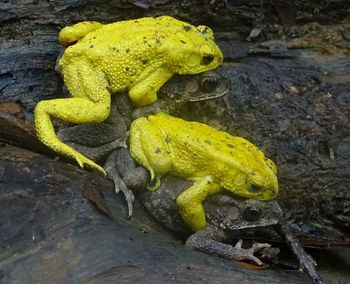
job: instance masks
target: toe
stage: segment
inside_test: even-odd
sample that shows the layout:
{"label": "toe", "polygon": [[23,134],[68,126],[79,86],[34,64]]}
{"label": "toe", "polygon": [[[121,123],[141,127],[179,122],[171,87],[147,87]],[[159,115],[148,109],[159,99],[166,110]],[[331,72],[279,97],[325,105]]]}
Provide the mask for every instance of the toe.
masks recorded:
{"label": "toe", "polygon": [[254,243],[252,247],[251,246],[251,251],[252,249],[253,253],[265,248],[270,248],[271,246],[270,244],[266,243]]}

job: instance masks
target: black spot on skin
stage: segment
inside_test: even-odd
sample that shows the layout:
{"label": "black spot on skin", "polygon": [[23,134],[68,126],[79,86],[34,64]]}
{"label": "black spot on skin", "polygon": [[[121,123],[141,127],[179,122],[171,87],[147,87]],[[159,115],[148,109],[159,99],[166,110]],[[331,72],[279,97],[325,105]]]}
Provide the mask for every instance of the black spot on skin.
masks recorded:
{"label": "black spot on skin", "polygon": [[208,27],[204,27],[206,28],[200,32],[203,34],[204,34],[204,35],[208,33]]}
{"label": "black spot on skin", "polygon": [[155,151],[156,154],[160,154],[161,152],[161,150],[158,146]]}
{"label": "black spot on skin", "polygon": [[228,144],[226,145],[230,148],[234,148],[236,147],[232,144]]}
{"label": "black spot on skin", "polygon": [[209,140],[205,140],[204,142],[209,145],[211,145],[211,141]]}
{"label": "black spot on skin", "polygon": [[180,40],[181,43],[185,44],[187,43],[183,40]]}
{"label": "black spot on skin", "polygon": [[160,39],[158,38],[157,37],[155,41],[157,42],[155,43],[160,43]]}
{"label": "black spot on skin", "polygon": [[255,176],[256,175],[255,171],[252,171],[251,174],[251,176]]}
{"label": "black spot on skin", "polygon": [[127,71],[128,73],[129,69],[128,66],[127,68],[126,66],[125,71]]}
{"label": "black spot on skin", "polygon": [[94,46],[95,45],[90,45],[90,48],[93,48]]}
{"label": "black spot on skin", "polygon": [[165,38],[165,36],[161,34],[160,36],[161,38]]}
{"label": "black spot on skin", "polygon": [[211,182],[209,181],[207,181],[207,184],[211,184]]}
{"label": "black spot on skin", "polygon": [[135,20],[134,23],[139,23],[139,21],[137,20]]}
{"label": "black spot on skin", "polygon": [[184,25],[183,28],[184,31],[187,32],[192,29],[191,28],[191,27],[187,25]]}
{"label": "black spot on skin", "polygon": [[148,60],[147,59],[143,59],[142,62],[142,64],[147,64],[148,62]]}
{"label": "black spot on skin", "polygon": [[96,39],[96,36],[93,36],[93,39]]}
{"label": "black spot on skin", "polygon": [[128,53],[130,52],[130,48],[128,48],[125,50],[127,54]]}
{"label": "black spot on skin", "polygon": [[171,138],[170,137],[166,137],[165,140],[166,143],[170,143],[171,142]]}
{"label": "black spot on skin", "polygon": [[116,52],[118,52],[118,49],[116,47],[112,47],[112,50]]}

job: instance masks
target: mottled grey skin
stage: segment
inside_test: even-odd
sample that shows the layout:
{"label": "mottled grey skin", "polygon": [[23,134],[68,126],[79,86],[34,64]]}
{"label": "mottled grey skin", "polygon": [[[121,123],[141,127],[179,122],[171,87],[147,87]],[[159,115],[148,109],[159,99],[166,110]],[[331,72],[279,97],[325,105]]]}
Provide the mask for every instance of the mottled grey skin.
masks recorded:
{"label": "mottled grey skin", "polygon": [[221,70],[216,70],[196,75],[174,75],[158,92],[159,100],[152,105],[136,109],[133,108],[127,94],[114,97],[112,102],[110,115],[106,121],[102,123],[89,123],[63,128],[57,134],[58,138],[64,142],[70,145],[84,155],[93,160],[98,162],[102,162],[112,150],[116,149],[123,142],[124,136],[133,120],[139,117],[146,116],[161,111],[171,113],[177,109],[181,108],[181,104],[191,101],[199,101],[213,99],[223,96],[229,92],[230,88],[230,83]]}
{"label": "mottled grey skin", "polygon": [[254,254],[258,250],[271,248],[269,244],[255,243],[249,250],[241,247],[242,242],[240,239],[235,246],[223,242],[231,241],[237,231],[273,225],[277,224],[282,214],[282,210],[275,201],[261,201],[241,199],[237,199],[227,194],[221,194],[210,197],[203,203],[207,220],[207,226],[203,229],[194,233],[189,230],[181,218],[175,201],[177,196],[188,186],[190,182],[171,176],[165,176],[161,186],[157,191],[151,192],[145,189],[149,183],[149,174],[144,168],[138,167],[131,157],[125,140],[128,127],[133,119],[160,111],[171,112],[181,106],[181,102],[205,100],[222,96],[229,91],[229,82],[222,74],[212,71],[204,74],[178,77],[174,76],[159,92],[160,99],[153,105],[133,110],[127,96],[118,96],[118,101],[112,103],[111,115],[105,123],[80,125],[62,129],[58,134],[59,138],[73,146],[81,153],[96,161],[101,161],[107,157],[104,167],[109,178],[114,181],[116,192],[122,191],[125,195],[129,210],[129,216],[132,216],[132,205],[134,198],[134,192],[154,218],[171,230],[184,233],[189,236],[186,242],[187,246],[209,253],[236,260],[249,260],[260,265],[263,263]]}
{"label": "mottled grey skin", "polygon": [[214,254],[230,259],[239,260],[249,260],[259,265],[263,263],[253,254],[262,249],[270,248],[271,246],[265,243],[256,243],[249,249],[241,248],[242,242],[240,239],[235,246],[233,246],[224,242],[232,242],[238,231],[255,228],[276,225],[282,216],[282,210],[276,201],[261,201],[235,198],[227,192],[223,194],[218,194],[206,199],[203,204],[205,210],[207,221],[207,226],[203,229],[194,233],[190,231],[181,218],[176,203],[176,197],[185,189],[189,186],[190,182],[171,176],[167,176],[163,177],[161,186],[158,190],[153,192],[146,190],[149,180],[149,175],[145,169],[136,165],[134,161],[131,157],[128,150],[119,148],[109,157],[105,167],[106,171],[114,170],[121,179],[117,182],[120,186],[124,186],[131,189],[153,217],[169,229],[186,234],[190,237],[186,241],[187,246],[207,253]]}
{"label": "mottled grey skin", "polygon": [[[61,129],[57,134],[58,138],[92,160],[99,163],[103,163],[111,152],[119,147],[127,147],[126,141],[128,128],[134,119],[141,116],[146,116],[161,111],[171,113],[181,108],[181,104],[191,101],[199,101],[212,99],[220,97],[228,93],[230,89],[230,82],[223,72],[219,69],[196,75],[189,75],[173,76],[158,92],[158,101],[151,105],[142,108],[134,109],[127,94],[122,94],[113,97],[110,114],[106,121],[102,123],[87,123]],[[113,167],[109,167],[107,173],[108,178],[114,181],[116,192],[122,191],[125,195],[129,211],[129,217],[132,213],[133,193],[121,183],[118,175]]]}

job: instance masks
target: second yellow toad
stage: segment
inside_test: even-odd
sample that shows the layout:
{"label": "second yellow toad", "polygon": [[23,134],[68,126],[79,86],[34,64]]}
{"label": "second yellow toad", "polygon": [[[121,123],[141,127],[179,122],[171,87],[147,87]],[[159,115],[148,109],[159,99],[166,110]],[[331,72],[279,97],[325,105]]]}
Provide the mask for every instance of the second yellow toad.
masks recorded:
{"label": "second yellow toad", "polygon": [[220,131],[201,123],[184,121],[164,113],[157,113],[156,115],[138,118],[132,123],[130,131],[130,152],[133,158],[150,171],[154,185],[150,189],[156,190],[160,185],[160,177],[165,174],[171,174],[194,182],[192,186],[181,193],[176,200],[181,215],[186,224],[194,231],[201,229],[206,226],[206,221],[202,203],[207,197],[225,189],[236,195],[259,200],[269,200],[275,198],[278,192],[278,183],[276,175],[277,170],[275,165],[271,160],[266,158],[262,151],[245,139]]}

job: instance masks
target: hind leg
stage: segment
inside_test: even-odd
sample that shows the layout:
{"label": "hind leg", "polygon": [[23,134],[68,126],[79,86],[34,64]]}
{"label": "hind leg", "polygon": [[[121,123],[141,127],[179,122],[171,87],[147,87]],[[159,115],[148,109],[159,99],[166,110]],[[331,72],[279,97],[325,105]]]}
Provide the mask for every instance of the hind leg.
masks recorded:
{"label": "hind leg", "polygon": [[66,72],[64,72],[65,81],[73,97],[74,98],[48,100],[39,102],[36,106],[35,111],[35,125],[38,139],[54,151],[60,154],[76,160],[81,168],[85,164],[105,174],[103,168],[98,165],[58,139],[51,121],[51,116],[72,123],[103,122],[107,117],[110,110],[110,95],[107,89],[107,82],[102,75],[93,70],[86,64],[79,63],[68,66]]}
{"label": "hind leg", "polygon": [[130,128],[130,153],[133,158],[150,172],[152,184],[149,188],[149,190],[156,190],[160,185],[160,177],[172,169],[172,163],[170,153],[165,139],[157,128],[152,125],[147,118],[142,117],[133,121]]}

